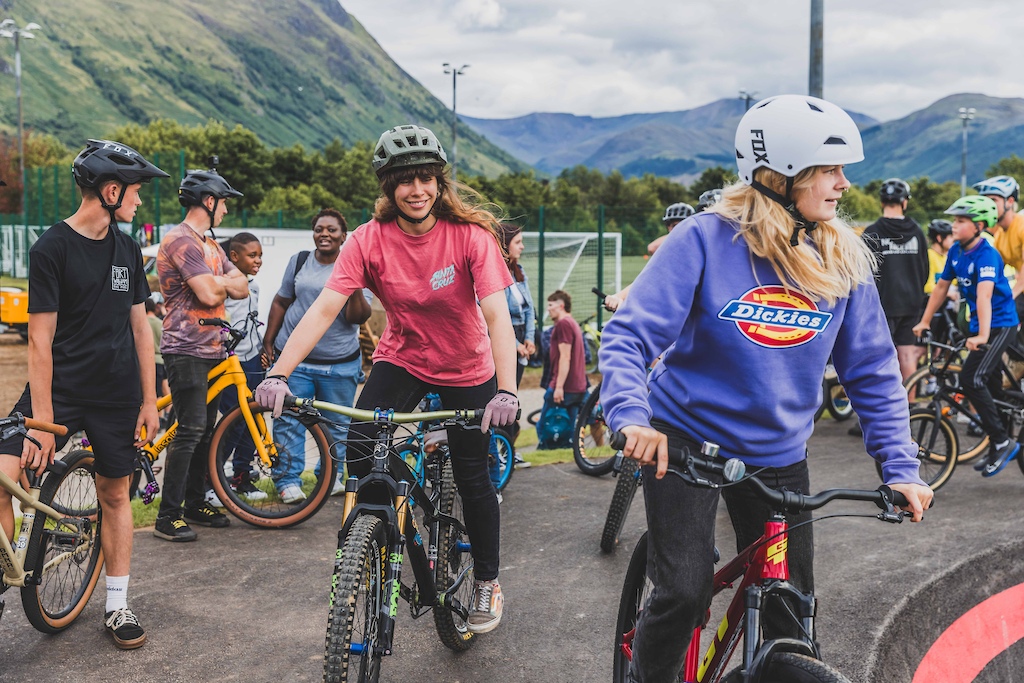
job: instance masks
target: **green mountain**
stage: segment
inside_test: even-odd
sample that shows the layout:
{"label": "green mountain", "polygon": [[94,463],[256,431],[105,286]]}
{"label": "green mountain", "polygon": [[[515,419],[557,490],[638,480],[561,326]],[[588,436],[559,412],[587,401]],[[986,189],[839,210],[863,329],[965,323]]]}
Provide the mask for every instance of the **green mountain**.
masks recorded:
{"label": "green mountain", "polygon": [[[432,128],[446,147],[451,141],[451,114],[444,104],[401,69],[337,0],[199,0],[107,2],[102,0],[18,0],[9,15],[21,26],[34,21],[42,26],[34,40],[21,40],[25,128],[53,134],[75,149],[87,138],[106,135],[119,125],[169,118],[191,125],[215,118],[231,126],[237,123],[256,132],[266,143],[277,146],[301,144],[319,149],[336,137],[348,145],[360,140],[375,140],[386,128],[412,122]],[[494,175],[523,168],[523,164],[467,126],[459,126],[459,170]],[[13,68],[13,41],[0,41],[4,75],[0,77],[0,130],[16,132],[17,114]]]}

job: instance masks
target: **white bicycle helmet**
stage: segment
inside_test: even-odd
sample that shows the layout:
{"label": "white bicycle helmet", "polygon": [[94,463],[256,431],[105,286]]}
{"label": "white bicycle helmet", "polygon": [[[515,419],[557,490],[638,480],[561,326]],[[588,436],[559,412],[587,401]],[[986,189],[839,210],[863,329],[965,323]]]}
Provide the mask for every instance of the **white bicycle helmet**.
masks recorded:
{"label": "white bicycle helmet", "polygon": [[1016,180],[1012,177],[1004,175],[992,177],[980,182],[976,183],[972,186],[980,195],[989,196],[999,196],[1003,198],[1013,198],[1016,202],[1019,198],[1019,186]]}
{"label": "white bicycle helmet", "polygon": [[740,180],[748,185],[752,183],[754,171],[763,166],[788,177],[792,177],[808,167],[856,163],[864,159],[862,140],[858,128],[850,116],[840,107],[818,98],[798,95],[780,95],[763,100],[752,107],[740,120],[735,139],[736,158]]}
{"label": "white bicycle helmet", "polygon": [[[758,102],[740,119],[735,138],[735,152],[740,180],[786,208],[797,223],[790,242],[796,247],[800,230],[813,231],[817,225],[805,219],[796,208],[791,195],[793,179],[801,170],[817,166],[846,165],[864,160],[863,146],[859,130],[850,116],[840,107],[819,98],[800,95],[778,95]],[[758,168],[769,168],[787,178],[785,194],[781,194],[755,180],[754,173]]]}

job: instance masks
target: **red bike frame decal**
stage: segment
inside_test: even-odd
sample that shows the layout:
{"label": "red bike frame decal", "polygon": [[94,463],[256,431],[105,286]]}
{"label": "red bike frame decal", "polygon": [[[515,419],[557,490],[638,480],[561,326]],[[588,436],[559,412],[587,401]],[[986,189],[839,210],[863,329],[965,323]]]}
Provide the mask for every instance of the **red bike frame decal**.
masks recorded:
{"label": "red bike frame decal", "polygon": [[761,578],[765,580],[789,580],[787,555],[788,543],[788,526],[786,522],[768,521],[765,525],[765,538],[769,540],[763,548],[762,574]]}

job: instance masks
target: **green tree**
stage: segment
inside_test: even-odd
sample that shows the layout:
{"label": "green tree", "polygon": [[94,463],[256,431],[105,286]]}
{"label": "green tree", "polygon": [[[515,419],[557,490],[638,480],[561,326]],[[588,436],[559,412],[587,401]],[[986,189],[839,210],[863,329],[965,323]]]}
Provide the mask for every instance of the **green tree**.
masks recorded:
{"label": "green tree", "polygon": [[875,221],[881,214],[881,203],[875,194],[870,194],[853,184],[840,201],[840,210],[853,222],[859,224],[865,224]]}
{"label": "green tree", "polygon": [[1007,175],[1013,177],[1019,182],[1024,181],[1024,160],[1016,154],[1012,154],[1011,156],[1000,160],[987,170],[987,176],[990,177],[998,175]]}
{"label": "green tree", "polygon": [[694,183],[690,186],[689,191],[692,197],[697,198],[705,191],[713,189],[720,189],[735,182],[738,178],[735,172],[719,165],[705,169]]}

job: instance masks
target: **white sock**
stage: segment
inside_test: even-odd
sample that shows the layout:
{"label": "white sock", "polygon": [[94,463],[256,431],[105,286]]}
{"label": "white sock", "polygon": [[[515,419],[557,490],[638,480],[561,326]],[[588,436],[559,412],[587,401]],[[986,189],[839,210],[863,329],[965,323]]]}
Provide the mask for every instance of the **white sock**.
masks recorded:
{"label": "white sock", "polygon": [[1000,451],[1010,444],[1010,440],[1006,440],[1003,442],[995,445],[995,450]]}
{"label": "white sock", "polygon": [[106,593],[106,604],[105,611],[108,612],[127,607],[127,591],[129,580],[129,575],[118,577],[107,576],[106,581],[107,592]]}

